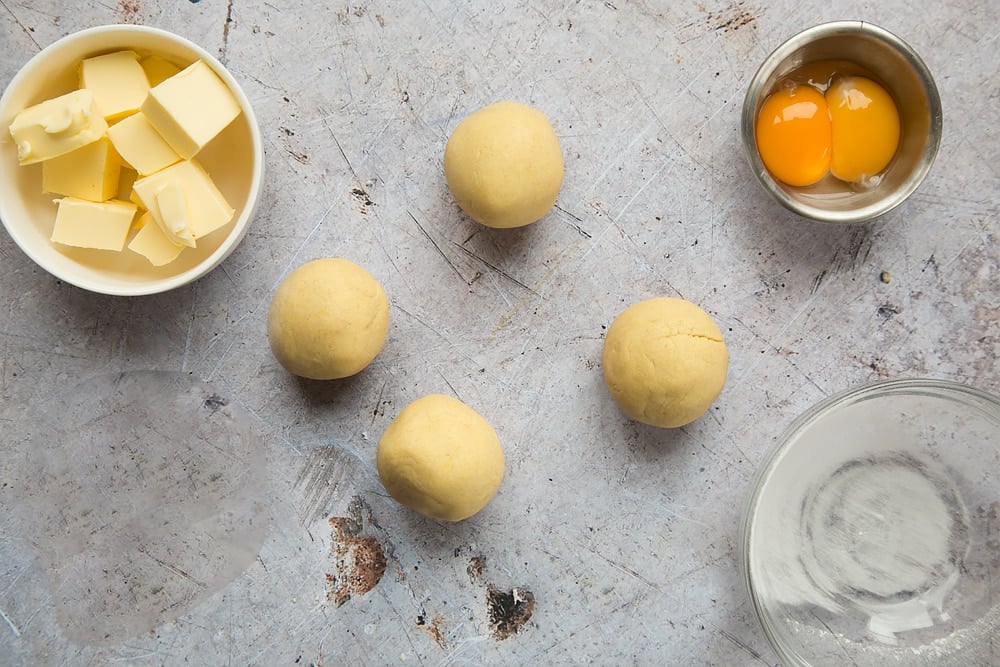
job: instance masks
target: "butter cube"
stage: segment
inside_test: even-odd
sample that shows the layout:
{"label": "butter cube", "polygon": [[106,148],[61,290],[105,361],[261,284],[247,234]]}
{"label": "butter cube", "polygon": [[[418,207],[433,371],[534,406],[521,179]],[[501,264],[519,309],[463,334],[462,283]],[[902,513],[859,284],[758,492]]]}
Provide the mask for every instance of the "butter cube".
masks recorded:
{"label": "butter cube", "polygon": [[164,215],[157,196],[165,186],[175,181],[184,199],[188,216],[187,224],[194,239],[199,239],[222,227],[232,220],[235,211],[228,203],[208,174],[200,164],[194,161],[184,160],[154,174],[136,180],[132,189],[143,206],[151,213],[153,218],[162,228],[165,224]]}
{"label": "butter cube", "polygon": [[132,187],[134,182],[138,177],[137,171],[125,165],[120,168],[118,183],[118,189],[115,198],[126,201],[130,200],[132,193]]}
{"label": "butter cube", "polygon": [[58,208],[51,240],[56,243],[78,247],[122,251],[136,208],[133,203],[114,200],[103,202],[93,202],[69,197],[57,200]]}
{"label": "butter cube", "polygon": [[153,221],[150,212],[145,212],[138,220],[139,230],[128,245],[129,249],[146,257],[153,266],[163,266],[173,261],[183,250],[185,246],[174,244],[164,233],[160,226]]}
{"label": "butter cube", "polygon": [[125,50],[85,59],[81,62],[80,75],[80,88],[89,90],[93,93],[96,104],[109,123],[138,111],[149,91],[149,84],[136,52]]}
{"label": "butter cube", "polygon": [[108,127],[108,136],[122,158],[142,176],[151,174],[179,161],[180,157],[153,127],[143,112],[138,112]]}
{"label": "butter cube", "polygon": [[60,156],[100,139],[107,130],[107,123],[95,104],[93,94],[87,90],[77,90],[27,108],[19,112],[8,129],[17,147],[19,164],[27,165]]}
{"label": "butter cube", "polygon": [[229,88],[207,64],[200,60],[151,89],[141,109],[155,128],[182,158],[191,159],[212,139],[235,119],[241,111],[238,103]]}
{"label": "butter cube", "polygon": [[106,136],[97,141],[60,156],[42,162],[42,192],[53,193],[98,202],[106,201],[117,194],[121,164],[121,159]]}
{"label": "butter cube", "polygon": [[156,194],[156,201],[161,216],[158,220],[161,224],[162,230],[169,240],[174,243],[191,247],[196,247],[195,239],[190,227],[190,215],[184,194],[181,189],[179,180],[175,179],[164,185]]}
{"label": "butter cube", "polygon": [[155,86],[170,77],[179,72],[181,68],[162,57],[155,55],[151,55],[140,58],[140,63],[145,73],[150,86]]}
{"label": "butter cube", "polygon": [[146,210],[145,205],[140,197],[133,187],[133,189],[129,194],[127,198],[130,202],[134,203],[137,207],[141,209]]}

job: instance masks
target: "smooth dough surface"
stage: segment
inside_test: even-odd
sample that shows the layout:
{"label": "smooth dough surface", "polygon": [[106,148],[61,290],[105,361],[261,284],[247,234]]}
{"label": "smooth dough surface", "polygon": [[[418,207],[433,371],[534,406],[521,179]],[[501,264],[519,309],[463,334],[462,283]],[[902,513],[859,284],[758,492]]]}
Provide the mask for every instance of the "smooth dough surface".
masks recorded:
{"label": "smooth dough surface", "polygon": [[564,164],[557,136],[545,115],[535,108],[514,101],[504,101],[487,106],[469,115],[455,128],[445,148],[444,170],[447,183],[457,203],[471,218],[484,225],[497,228],[514,228],[532,223],[543,217],[554,205],[563,180]]}
{"label": "smooth dough surface", "polygon": [[658,427],[669,428],[682,426],[693,421],[706,412],[723,389],[728,368],[728,353],[721,331],[709,315],[695,304],[679,298],[660,297],[642,301],[629,307],[617,317],[607,331],[603,350],[602,367],[605,381],[614,400],[625,414],[638,421]]}
{"label": "smooth dough surface", "polygon": [[415,401],[402,410],[382,435],[377,448],[377,467],[383,486],[396,501],[429,517],[450,521],[460,521],[477,513],[494,497],[504,476],[505,460],[498,436],[489,422],[463,402],[446,395],[431,394]]}
{"label": "smooth dough surface", "polygon": [[311,261],[297,268],[282,281],[271,301],[267,325],[268,337],[273,354],[289,372],[302,377],[319,380],[339,379],[356,374],[366,367],[382,349],[387,335],[389,321],[387,296],[376,279],[359,265],[342,258],[325,258]]}

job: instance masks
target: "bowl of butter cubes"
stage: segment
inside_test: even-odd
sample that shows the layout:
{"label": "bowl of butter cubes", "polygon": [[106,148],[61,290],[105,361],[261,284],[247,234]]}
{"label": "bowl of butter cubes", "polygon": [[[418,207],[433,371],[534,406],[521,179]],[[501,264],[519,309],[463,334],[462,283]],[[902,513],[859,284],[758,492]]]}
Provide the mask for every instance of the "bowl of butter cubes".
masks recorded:
{"label": "bowl of butter cubes", "polygon": [[60,280],[97,293],[126,296],[161,293],[192,282],[218,266],[241,241],[255,212],[263,181],[263,150],[259,128],[249,101],[234,78],[215,57],[189,40],[156,28],[132,25],[94,27],[66,36],[40,51],[17,72],[0,99],[0,219],[13,240],[34,262]]}

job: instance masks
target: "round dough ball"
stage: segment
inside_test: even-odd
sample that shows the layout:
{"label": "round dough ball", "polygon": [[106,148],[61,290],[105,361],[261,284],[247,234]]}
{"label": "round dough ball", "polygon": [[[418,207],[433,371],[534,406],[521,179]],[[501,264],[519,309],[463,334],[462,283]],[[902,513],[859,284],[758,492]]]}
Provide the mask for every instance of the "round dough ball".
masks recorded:
{"label": "round dough ball", "polygon": [[605,381],[614,400],[626,415],[645,424],[666,428],[678,427],[690,423],[705,413],[721,392],[725,382],[728,364],[728,353],[721,331],[709,315],[696,305],[683,299],[663,297],[651,299],[634,304],[619,315],[608,329],[603,350],[602,366]]}
{"label": "round dough ball", "polygon": [[447,183],[458,204],[471,218],[484,225],[496,228],[511,228],[527,225],[543,217],[554,205],[563,180],[564,166],[558,139],[546,116],[535,108],[511,100],[493,104],[476,111],[460,122],[447,142],[444,157],[444,170]]}
{"label": "round dough ball", "polygon": [[282,366],[295,375],[318,380],[338,379],[354,375],[366,367],[382,349],[387,336],[389,320],[387,295],[376,279],[361,267],[349,260],[338,258],[325,258],[311,261],[297,268],[282,281],[272,299],[268,315],[267,331],[272,352]]}
{"label": "round dough ball", "polygon": [[461,521],[479,512],[495,495],[504,476],[505,462],[500,441],[492,426],[469,406],[451,396],[432,394],[415,401],[403,409],[384,432],[377,446],[377,467],[383,486],[396,501],[432,518],[450,521]]}

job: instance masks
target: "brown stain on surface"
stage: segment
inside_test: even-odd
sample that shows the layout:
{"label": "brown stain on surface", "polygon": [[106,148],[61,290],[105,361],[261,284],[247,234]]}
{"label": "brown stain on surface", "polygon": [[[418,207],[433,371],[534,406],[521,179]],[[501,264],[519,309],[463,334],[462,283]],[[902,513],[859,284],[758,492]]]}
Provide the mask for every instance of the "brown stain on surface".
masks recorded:
{"label": "brown stain on surface", "polygon": [[444,619],[441,615],[437,614],[431,620],[429,625],[423,615],[417,616],[417,626],[429,634],[442,649],[447,649],[447,642],[443,630]]}
{"label": "brown stain on surface", "polygon": [[358,209],[360,213],[365,214],[367,213],[367,207],[377,205],[371,198],[367,190],[361,187],[354,187],[350,192],[351,196],[358,204]]}
{"label": "brown stain on surface", "polygon": [[487,590],[487,609],[491,632],[494,639],[499,640],[505,640],[517,633],[530,619],[534,609],[535,601],[534,595],[528,590],[516,587],[507,593],[489,583]]}
{"label": "brown stain on surface", "polygon": [[334,557],[334,573],[326,573],[327,591],[327,598],[339,607],[349,600],[352,595],[362,595],[372,590],[380,581],[386,570],[387,562],[384,552],[379,542],[373,537],[359,535],[361,524],[353,519],[344,517],[331,517],[329,521],[332,539],[331,552]]}
{"label": "brown stain on surface", "polygon": [[139,18],[140,4],[138,0],[119,0],[118,5],[118,19],[119,23],[128,24],[139,24]]}
{"label": "brown stain on surface", "polygon": [[467,568],[467,572],[471,583],[476,584],[480,582],[485,569],[486,561],[485,556],[481,555],[471,557]]}

